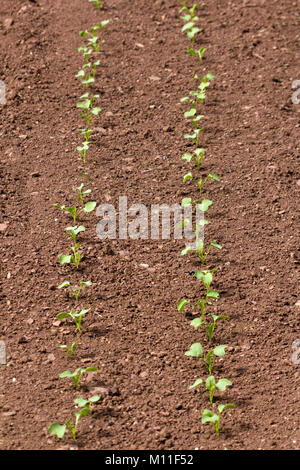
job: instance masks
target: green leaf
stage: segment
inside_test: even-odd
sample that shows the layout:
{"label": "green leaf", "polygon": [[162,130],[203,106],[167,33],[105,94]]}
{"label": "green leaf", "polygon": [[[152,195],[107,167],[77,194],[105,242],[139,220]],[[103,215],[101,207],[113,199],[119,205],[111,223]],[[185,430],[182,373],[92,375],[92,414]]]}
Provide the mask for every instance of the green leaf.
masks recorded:
{"label": "green leaf", "polygon": [[207,199],[206,199],[201,202],[202,203],[197,205],[197,209],[199,209],[199,210],[204,212],[208,210],[208,208],[212,205],[212,201]]}
{"label": "green leaf", "polygon": [[93,397],[89,398],[89,402],[94,403],[98,401],[99,399],[100,401],[100,396],[98,395],[94,395],[96,396],[91,396]]}
{"label": "green leaf", "polygon": [[195,22],[191,21],[187,23],[182,27],[181,31],[183,32],[187,30],[189,30],[194,27],[194,23]]}
{"label": "green leaf", "polygon": [[62,312],[57,315],[57,319],[62,319],[67,318],[71,315],[70,314],[66,312]]}
{"label": "green leaf", "polygon": [[189,180],[189,179],[193,179],[193,176],[191,172],[190,172],[186,174],[185,174],[183,178],[183,183],[187,183],[185,182]]}
{"label": "green leaf", "polygon": [[201,319],[203,318],[197,318],[193,319],[190,323],[190,325],[194,327],[195,328],[197,328],[203,325],[205,325],[205,322]]}
{"label": "green leaf", "polygon": [[226,409],[232,408],[236,408],[236,405],[234,404],[225,404],[227,405],[220,404],[219,406],[218,404],[218,409],[219,413],[221,413]]}
{"label": "green leaf", "polygon": [[75,76],[77,78],[84,77],[85,75],[85,71],[84,70],[80,70]]}
{"label": "green leaf", "polygon": [[206,380],[206,388],[209,390],[214,389],[216,385],[214,376],[209,376]]}
{"label": "green leaf", "polygon": [[218,357],[224,356],[226,353],[225,349],[227,348],[227,345],[218,345],[220,346],[216,346],[213,350],[214,355]]}
{"label": "green leaf", "polygon": [[204,424],[208,422],[212,423],[216,423],[217,422],[219,418],[217,414],[214,414],[211,410],[205,409],[200,411],[202,411],[202,424]]}
{"label": "green leaf", "polygon": [[207,176],[210,178],[216,181],[220,181],[220,179],[215,173],[211,173]]}
{"label": "green leaf", "polygon": [[90,367],[86,368],[86,370],[87,372],[92,371],[97,371],[98,369],[98,367]]}
{"label": "green leaf", "polygon": [[79,397],[79,398],[74,399],[74,403],[78,405],[79,407],[83,407],[87,405],[90,402],[87,400],[83,399]]}
{"label": "green leaf", "polygon": [[92,114],[94,115],[98,115],[101,111],[101,108],[99,107],[94,107],[92,110]]}
{"label": "green leaf", "polygon": [[91,100],[87,99],[85,101],[77,103],[76,105],[78,109],[79,108],[82,109],[87,110],[89,109],[91,104]]}
{"label": "green leaf", "polygon": [[63,438],[64,435],[66,430],[66,426],[65,425],[61,425],[58,423],[54,423],[49,427],[48,432],[52,435],[56,435],[59,439]]}
{"label": "green leaf", "polygon": [[184,207],[192,205],[192,199],[190,198],[183,198],[181,204],[182,207]]}
{"label": "green leaf", "polygon": [[198,387],[198,386],[203,384],[203,380],[202,379],[198,379],[192,384],[194,385],[189,386],[189,389],[194,389],[192,388]]}
{"label": "green leaf", "polygon": [[193,117],[196,113],[196,109],[195,108],[191,108],[190,110],[184,113],[184,117],[189,118],[189,117]]}
{"label": "green leaf", "polygon": [[69,281],[65,281],[56,288],[60,289],[61,289],[61,288],[70,286],[70,282]]}
{"label": "green leaf", "polygon": [[199,343],[196,343],[192,344],[189,351],[185,352],[185,355],[188,356],[197,357],[201,357],[202,355],[203,349],[201,344]]}
{"label": "green leaf", "polygon": [[74,373],[73,373],[68,370],[64,371],[58,376],[61,378],[72,377],[75,375],[73,374],[78,375]]}
{"label": "green leaf", "polygon": [[229,380],[225,379],[220,379],[216,385],[217,388],[221,391],[225,391],[227,387],[228,386],[232,386],[232,384]]}
{"label": "green leaf", "polygon": [[65,264],[69,264],[71,261],[71,255],[67,255],[63,254],[59,256],[59,262],[61,265]]}
{"label": "green leaf", "polygon": [[85,203],[84,212],[87,213],[91,212],[95,209],[96,205],[96,202],[92,201]]}
{"label": "green leaf", "polygon": [[222,249],[222,246],[218,244],[215,242],[211,242],[210,245],[220,250]]}
{"label": "green leaf", "polygon": [[219,293],[217,291],[209,290],[207,293],[207,297],[210,298],[218,299],[217,298],[219,297]]}
{"label": "green leaf", "polygon": [[177,307],[177,311],[181,313],[185,307],[185,306],[189,304],[190,302],[185,299],[182,299],[178,302]]}
{"label": "green leaf", "polygon": [[189,153],[186,153],[182,155],[182,159],[186,160],[189,164],[190,163],[193,157],[193,155]]}
{"label": "green leaf", "polygon": [[190,246],[186,246],[181,252],[181,256],[183,256],[187,254],[189,252],[193,250],[194,249]]}

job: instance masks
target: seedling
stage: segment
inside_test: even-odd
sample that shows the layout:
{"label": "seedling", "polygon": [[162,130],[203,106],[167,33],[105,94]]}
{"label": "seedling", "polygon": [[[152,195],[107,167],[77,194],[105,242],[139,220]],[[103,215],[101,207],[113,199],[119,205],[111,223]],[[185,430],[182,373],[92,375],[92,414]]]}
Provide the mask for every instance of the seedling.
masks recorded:
{"label": "seedling", "polygon": [[83,159],[83,162],[85,165],[86,161],[86,155],[87,151],[89,148],[89,141],[84,141],[81,146],[77,146],[76,150],[78,151]]}
{"label": "seedling", "polygon": [[[181,31],[186,33],[189,39],[191,39],[194,43],[196,34],[200,31],[200,28],[196,27],[194,21],[189,21],[182,27]],[[198,17],[195,18],[198,19]]]}
{"label": "seedling", "polygon": [[212,247],[214,247],[220,250],[222,249],[222,246],[217,243],[213,241],[209,244],[206,254],[204,251],[204,245],[203,241],[199,236],[199,231],[200,227],[196,227],[196,229],[194,232],[196,235],[196,240],[195,247],[188,245],[182,250],[181,255],[182,256],[183,256],[192,251],[192,252],[196,252],[197,255],[200,260],[201,264],[204,265]]}
{"label": "seedling", "polygon": [[100,400],[100,396],[98,395],[96,395],[91,397],[87,400],[86,400],[82,398],[78,398],[74,400],[75,404],[80,408],[87,408],[89,411],[90,414],[92,410],[92,404],[93,404]]}
{"label": "seedling", "polygon": [[73,241],[75,245],[77,242],[77,235],[80,233],[85,231],[85,227],[83,226],[73,226],[75,227],[70,226],[65,229],[67,233]]}
{"label": "seedling", "polygon": [[68,356],[70,360],[72,357],[72,355],[75,349],[78,342],[78,340],[74,342],[73,342],[70,348],[69,349],[67,345],[63,345],[57,346],[58,349],[62,349],[67,351],[68,352]]}
{"label": "seedling", "polygon": [[85,139],[86,142],[89,143],[90,143],[89,138],[91,134],[92,130],[93,129],[80,129],[79,132],[80,132],[84,135]]}
{"label": "seedling", "polygon": [[67,207],[64,205],[55,204],[54,206],[55,208],[68,213],[72,216],[74,223],[76,223],[77,219],[82,212],[86,213],[90,213],[94,210],[96,206],[96,202],[94,201],[90,201],[86,203],[84,207],[80,209],[78,209],[74,206],[75,207]]}
{"label": "seedling", "polygon": [[93,282],[89,281],[81,281],[79,285],[79,288],[76,288],[71,285],[69,281],[65,281],[57,287],[59,289],[67,287],[69,287],[72,293],[75,297],[76,301],[78,301],[80,295],[81,289],[82,291],[83,286],[91,286]]}
{"label": "seedling", "polygon": [[70,312],[62,312],[57,315],[57,319],[71,318],[74,321],[79,332],[80,334],[81,332],[81,327],[83,316],[91,310],[89,309],[83,309],[78,313],[77,314],[73,308],[72,308]]}
{"label": "seedling", "polygon": [[93,95],[91,99],[89,97],[89,93],[86,93],[79,98],[85,101],[82,101],[77,103],[77,108],[81,109],[81,115],[87,122],[88,126],[90,125],[92,117],[96,116],[100,113],[101,109],[100,107],[94,107],[95,100],[100,97],[98,96],[100,95]]}
{"label": "seedling", "polygon": [[233,384],[227,379],[220,379],[216,384],[214,376],[209,376],[206,380],[204,386],[204,383],[202,379],[197,379],[194,383],[193,385],[189,386],[189,389],[193,389],[200,386],[200,385],[203,386],[206,391],[209,398],[210,403],[212,404],[215,391],[217,389],[223,392],[224,391],[226,390],[227,386],[231,386]]}
{"label": "seedling", "polygon": [[196,357],[200,357],[202,361],[208,370],[210,375],[211,374],[213,369],[216,357],[221,357],[225,355],[225,350],[227,346],[228,345],[220,345],[211,350],[205,355],[204,356],[202,345],[199,343],[195,343],[191,345],[190,350],[185,352],[185,355],[188,356]]}
{"label": "seedling", "polygon": [[91,405],[99,400],[100,396],[95,395],[87,400],[84,400],[80,398],[74,400],[75,404],[81,408],[80,412],[74,412],[75,418],[75,423],[73,428],[70,420],[67,421],[66,425],[61,425],[58,423],[54,423],[50,426],[48,431],[52,435],[56,435],[60,439],[64,437],[66,429],[70,431],[74,440],[76,440],[76,435],[79,421],[81,417],[84,417],[91,413]]}
{"label": "seedling", "polygon": [[221,416],[224,410],[231,408],[231,409],[236,408],[236,405],[232,404],[227,404],[225,405],[222,404],[218,405],[218,414],[217,414],[212,411],[207,409],[203,409],[202,412],[202,424],[211,423],[217,435],[218,436],[219,436],[220,430],[220,424]]}
{"label": "seedling", "polygon": [[199,59],[200,64],[202,63],[203,57],[206,50],[207,49],[203,47],[197,50],[196,50],[192,48],[187,47],[186,52],[190,55],[197,55]]}
{"label": "seedling", "polygon": [[72,378],[73,381],[76,389],[80,388],[79,387],[80,382],[83,376],[86,372],[95,371],[99,370],[98,369],[97,367],[89,367],[85,369],[81,368],[76,369],[73,373],[68,370],[67,370],[63,372],[58,376],[61,378]]}
{"label": "seedling", "polygon": [[[191,321],[190,325],[194,327],[194,328],[198,328],[199,326],[203,326],[208,336],[209,341],[211,341],[216,325],[217,320],[222,319],[226,319],[230,317],[223,315],[219,315],[209,314],[212,318],[212,322],[208,325],[207,324],[207,320],[200,317],[196,318],[195,319]],[[212,303],[208,302],[208,305]]]}
{"label": "seedling", "polygon": [[79,244],[75,243],[74,245],[70,247],[71,251],[71,255],[69,255],[63,254],[59,256],[59,263],[62,265],[67,264],[71,264],[69,263],[74,262],[75,265],[78,270],[81,258],[81,254],[79,250],[80,246]]}
{"label": "seedling", "polygon": [[76,189],[78,193],[77,197],[81,202],[83,205],[85,202],[85,197],[86,195],[91,193],[91,190],[89,189],[83,191],[84,183],[80,183],[82,184],[78,187],[76,187]]}
{"label": "seedling", "polygon": [[102,9],[101,8],[102,1],[100,0],[88,0],[89,2],[94,3],[98,10]]}
{"label": "seedling", "polygon": [[182,155],[182,159],[186,160],[189,164],[194,158],[196,161],[196,165],[198,170],[200,167],[201,162],[206,153],[207,149],[201,148],[196,148],[193,152],[193,154],[189,153],[186,153]]}

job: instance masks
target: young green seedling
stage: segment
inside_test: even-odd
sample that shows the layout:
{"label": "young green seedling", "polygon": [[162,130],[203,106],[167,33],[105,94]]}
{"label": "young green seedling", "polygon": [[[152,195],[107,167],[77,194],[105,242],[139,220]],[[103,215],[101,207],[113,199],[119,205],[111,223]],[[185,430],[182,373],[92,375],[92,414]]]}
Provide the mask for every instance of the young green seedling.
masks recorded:
{"label": "young green seedling", "polygon": [[85,202],[85,197],[86,195],[91,193],[91,190],[89,189],[83,191],[84,183],[80,183],[82,184],[78,187],[76,187],[76,189],[78,193],[77,197],[81,202],[83,205]]}
{"label": "young green seedling", "polygon": [[[194,43],[196,34],[200,31],[200,28],[196,27],[194,21],[189,21],[183,26],[181,30],[182,32],[186,32],[188,38],[192,40]],[[198,18],[197,16],[196,18]]]}
{"label": "young green seedling", "polygon": [[85,45],[84,45],[80,47],[79,46],[78,51],[83,53],[83,56],[86,63],[89,63],[90,59],[90,55],[93,53],[93,49],[91,48],[89,48]]}
{"label": "young green seedling", "polygon": [[182,159],[186,160],[189,164],[194,158],[196,161],[196,165],[198,170],[200,167],[201,162],[206,153],[207,149],[201,148],[196,148],[193,152],[193,154],[189,153],[186,153],[182,155]]}
{"label": "young green seedling", "polygon": [[100,400],[100,396],[98,395],[94,395],[86,400],[82,398],[78,398],[74,400],[74,403],[80,408],[87,408],[89,411],[90,414],[92,410],[92,404],[93,404]]}
{"label": "young green seedling", "polygon": [[67,207],[64,205],[55,204],[54,206],[55,208],[68,213],[72,216],[74,223],[76,223],[77,219],[82,212],[86,213],[90,213],[94,210],[96,206],[96,202],[94,201],[90,201],[86,203],[84,207],[80,209],[78,209],[74,206],[75,207]]}
{"label": "young green seedling", "polygon": [[86,155],[89,148],[89,141],[84,141],[81,146],[77,146],[76,149],[80,154],[83,160],[84,165],[86,162]]}
{"label": "young green seedling", "polygon": [[227,386],[231,386],[233,384],[227,379],[220,379],[216,384],[214,376],[209,376],[204,383],[202,379],[197,379],[194,383],[193,385],[189,386],[189,389],[193,389],[200,386],[200,385],[203,386],[207,393],[211,404],[213,403],[213,399],[216,389],[220,390],[222,392],[226,390]]}
{"label": "young green seedling", "polygon": [[91,413],[91,405],[99,400],[101,396],[94,396],[87,400],[84,400],[80,398],[74,400],[75,404],[81,408],[80,412],[74,412],[75,418],[75,423],[73,428],[71,420],[67,421],[66,425],[61,425],[58,423],[54,423],[50,426],[48,431],[52,435],[56,435],[60,439],[64,437],[66,429],[70,431],[74,440],[76,440],[76,435],[79,421],[81,417],[84,417]]}
{"label": "young green seedling", "polygon": [[76,369],[73,373],[68,370],[67,370],[63,372],[58,376],[61,378],[72,378],[73,381],[76,389],[80,388],[79,387],[80,382],[83,376],[86,372],[95,371],[99,370],[98,369],[97,367],[89,367],[85,369],[81,368]]}
{"label": "young green seedling", "polygon": [[72,293],[75,297],[76,301],[80,300],[79,299],[80,293],[84,285],[85,286],[90,286],[92,285],[91,281],[80,281],[79,287],[77,288],[72,286],[69,281],[65,281],[57,287],[59,289],[67,287],[69,287]]}
{"label": "young green seedling", "polygon": [[[196,318],[190,322],[190,325],[194,327],[194,328],[198,328],[199,326],[203,326],[208,336],[209,342],[211,341],[216,325],[217,320],[221,319],[225,319],[229,318],[228,316],[224,315],[219,315],[209,314],[212,318],[211,324],[207,324],[207,318],[204,319],[201,317]],[[208,302],[209,305],[212,302]]]}
{"label": "young green seedling", "polygon": [[67,264],[74,263],[77,269],[79,268],[79,266],[81,258],[81,254],[79,250],[80,246],[79,244],[74,244],[74,245],[70,247],[71,251],[71,255],[61,254],[59,257],[59,263],[62,265]]}
{"label": "young green seedling", "polygon": [[78,340],[74,342],[73,342],[70,348],[66,345],[61,345],[56,347],[59,349],[62,349],[67,351],[68,352],[68,356],[70,360],[72,357],[72,355],[75,349],[78,342]]}
{"label": "young green seedling", "polygon": [[227,404],[225,405],[222,404],[218,405],[218,414],[214,413],[212,410],[204,409],[202,411],[202,424],[211,423],[217,435],[218,436],[219,436],[220,430],[220,424],[221,416],[224,410],[231,408],[236,408],[236,405],[232,404]]}
{"label": "young green seedling", "polygon": [[70,226],[65,229],[67,233],[76,245],[77,241],[77,235],[80,233],[85,231],[85,227],[83,226],[73,226],[75,227]]}
{"label": "young green seedling", "polygon": [[57,319],[61,320],[62,319],[66,318],[70,318],[74,321],[79,332],[80,334],[81,332],[81,327],[83,316],[91,310],[89,309],[83,309],[78,313],[77,314],[73,308],[72,308],[70,312],[62,312],[57,315]]}
{"label": "young green seedling", "polygon": [[89,97],[89,93],[86,93],[79,98],[84,100],[85,101],[78,102],[76,106],[80,109],[82,110],[80,114],[87,122],[88,126],[90,125],[92,117],[96,116],[100,113],[101,109],[100,107],[94,107],[95,100],[100,97],[98,96],[100,95],[93,95],[91,99]]}
{"label": "young green seedling", "polygon": [[210,375],[211,374],[214,366],[216,357],[221,357],[225,355],[225,350],[227,346],[228,345],[220,345],[211,350],[205,355],[204,356],[202,345],[199,343],[195,343],[193,344],[192,344],[189,350],[185,352],[185,355],[188,356],[196,357],[200,357],[202,361],[208,370]]}
{"label": "young green seedling", "polygon": [[85,138],[85,142],[90,143],[89,138],[92,132],[92,129],[81,129],[78,131],[82,133],[82,134]]}
{"label": "young green seedling", "polygon": [[190,55],[197,55],[199,59],[200,64],[202,63],[203,57],[206,50],[207,49],[203,47],[197,50],[196,50],[192,48],[187,47],[186,52]]}
{"label": "young green seedling", "polygon": [[89,2],[94,3],[98,10],[102,9],[101,8],[102,1],[100,0],[88,0]]}

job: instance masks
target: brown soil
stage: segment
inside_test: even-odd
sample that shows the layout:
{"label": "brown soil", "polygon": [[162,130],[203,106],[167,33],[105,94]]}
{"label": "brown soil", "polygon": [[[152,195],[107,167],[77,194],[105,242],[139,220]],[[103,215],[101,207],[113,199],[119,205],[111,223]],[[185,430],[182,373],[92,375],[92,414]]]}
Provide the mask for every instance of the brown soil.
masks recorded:
{"label": "brown soil", "polygon": [[[201,66],[184,52],[187,41],[178,12],[181,1],[107,0],[100,14],[88,1],[40,0],[1,0],[0,77],[7,84],[7,106],[0,105],[1,127],[1,282],[0,339],[6,341],[8,367],[0,366],[0,449],[224,449],[299,449],[299,366],[291,362],[292,342],[299,339],[298,237],[299,224],[297,215],[300,106],[292,103],[292,82],[299,78],[299,4],[292,0],[236,0],[229,2],[213,0],[202,5],[197,45],[208,48]],[[220,438],[215,438],[210,426],[201,426],[201,409],[209,404],[204,393],[187,390],[190,383],[207,373],[198,360],[183,355],[193,342],[203,341],[203,334],[189,326],[189,315],[177,313],[176,302],[183,297],[198,299],[200,283],[194,277],[195,257],[181,258],[182,241],[99,241],[95,229],[98,219],[95,214],[80,218],[88,229],[81,238],[84,256],[80,273],[57,263],[58,257],[69,246],[64,231],[70,219],[53,208],[53,203],[75,203],[74,187],[80,183],[81,163],[75,148],[81,141],[77,129],[83,125],[75,105],[84,89],[74,76],[82,64],[78,32],[105,18],[110,19],[101,53],[102,64],[93,91],[100,93],[102,112],[96,122],[95,142],[88,156],[88,183],[95,201],[117,203],[119,195],[128,195],[128,203],[175,203],[189,195],[198,196],[193,184],[184,187],[181,176],[189,170],[180,157],[190,146],[182,136],[191,129],[183,114],[186,109],[179,101],[191,88],[193,72],[216,74],[203,109],[206,119],[201,145],[208,149],[204,171],[216,171],[222,181],[208,185],[204,196],[213,199],[206,236],[223,244],[222,252],[213,251],[207,267],[217,267],[215,287],[221,296],[213,311],[231,316],[216,330],[214,344],[228,344],[227,355],[216,362],[215,376],[229,378],[234,384],[222,395],[216,395],[217,402],[234,402],[238,409],[225,413]],[[67,278],[74,282],[83,278],[94,283],[81,299],[81,306],[91,309],[83,323],[83,334],[71,361],[56,346],[74,341],[74,326],[65,320],[57,327],[56,314],[73,306],[69,296],[55,287]],[[82,420],[76,444],[69,434],[61,442],[46,431],[53,421],[65,422],[73,413],[75,396],[87,396],[100,390],[101,398],[91,417]],[[58,379],[60,371],[97,364],[99,372],[87,375],[77,393],[68,380]]]}

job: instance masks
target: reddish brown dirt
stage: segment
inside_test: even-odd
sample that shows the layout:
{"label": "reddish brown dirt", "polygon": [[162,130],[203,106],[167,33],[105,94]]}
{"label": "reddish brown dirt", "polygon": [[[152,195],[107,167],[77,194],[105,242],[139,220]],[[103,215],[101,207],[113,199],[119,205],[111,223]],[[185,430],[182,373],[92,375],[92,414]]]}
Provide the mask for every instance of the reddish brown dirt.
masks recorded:
{"label": "reddish brown dirt", "polygon": [[[298,241],[299,151],[300,105],[291,104],[292,82],[299,78],[299,6],[296,1],[236,0],[229,2],[213,0],[202,5],[197,45],[208,48],[201,67],[196,59],[185,54],[186,36],[180,32],[179,0],[144,2],[133,0],[107,0],[100,14],[86,1],[42,0],[2,0],[0,8],[0,78],[7,84],[7,106],[0,105],[1,197],[1,239],[1,282],[0,339],[6,341],[8,367],[0,366],[0,449],[195,449],[299,449],[299,366],[291,362],[292,342],[299,339]],[[196,300],[202,292],[194,276],[195,259],[179,257],[182,241],[100,241],[96,235],[97,215],[81,217],[88,230],[81,238],[84,255],[81,272],[57,265],[58,255],[66,251],[68,244],[64,230],[70,219],[52,208],[54,203],[74,203],[82,165],[75,149],[81,140],[76,130],[83,125],[75,105],[84,89],[74,77],[82,63],[78,32],[105,18],[110,18],[101,55],[102,64],[93,90],[100,93],[102,112],[96,122],[95,142],[88,156],[88,184],[98,204],[107,201],[117,204],[119,195],[127,195],[130,203],[175,203],[189,195],[198,196],[192,185],[183,187],[181,176],[189,170],[180,157],[190,147],[182,136],[191,128],[182,115],[186,108],[178,102],[190,90],[193,73],[215,73],[203,111],[207,118],[201,144],[208,149],[204,170],[217,172],[222,181],[208,185],[204,196],[213,199],[206,236],[223,244],[223,251],[211,255],[208,267],[217,267],[215,287],[221,296],[213,311],[231,315],[217,330],[213,344],[228,344],[228,354],[216,363],[215,376],[231,379],[234,385],[218,401],[236,403],[237,409],[224,415],[221,437],[215,438],[210,427],[201,425],[201,409],[207,406],[207,398],[199,391],[188,391],[189,384],[206,373],[199,361],[183,355],[194,341],[203,341],[203,334],[189,327],[189,317],[176,311],[176,303],[182,296]],[[56,346],[74,341],[74,327],[66,320],[56,327],[56,314],[71,307],[72,299],[55,287],[67,278],[74,282],[83,278],[94,283],[81,300],[82,307],[92,308],[84,321],[82,338],[71,361]],[[81,422],[76,444],[68,434],[62,442],[48,435],[47,428],[55,419],[64,423],[74,412],[73,398],[90,394],[101,386],[101,401],[95,406],[93,415]],[[57,378],[62,370],[97,365],[100,370],[83,380],[81,389],[76,393],[69,381]]]}

